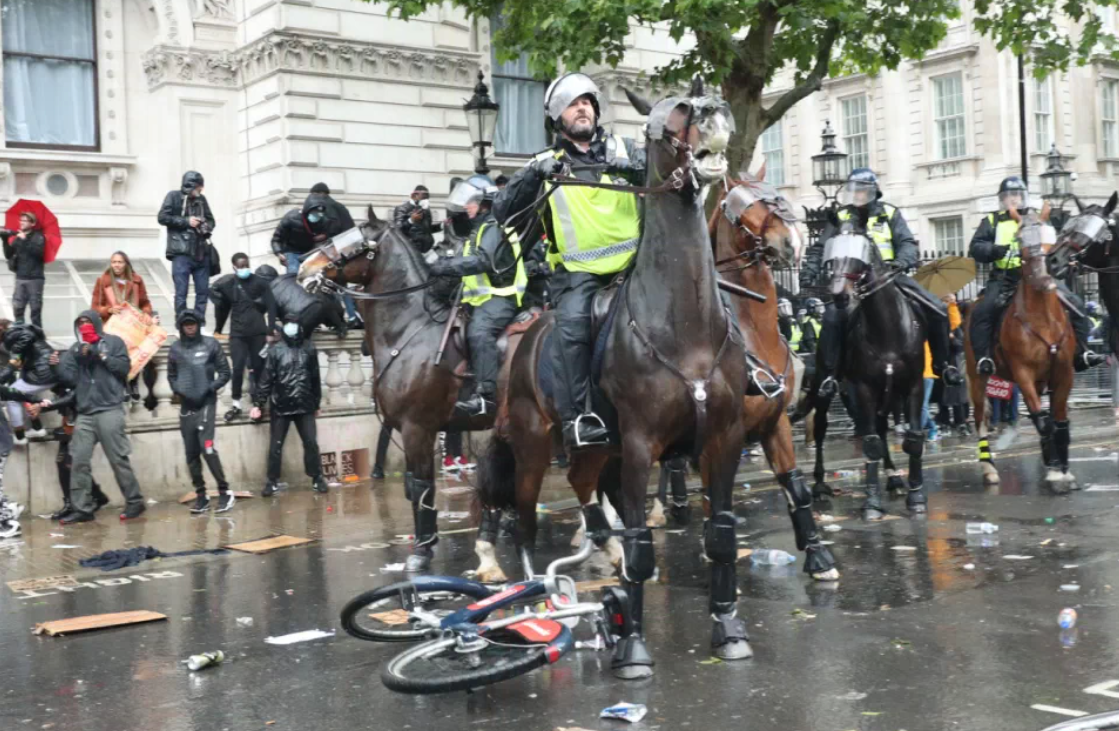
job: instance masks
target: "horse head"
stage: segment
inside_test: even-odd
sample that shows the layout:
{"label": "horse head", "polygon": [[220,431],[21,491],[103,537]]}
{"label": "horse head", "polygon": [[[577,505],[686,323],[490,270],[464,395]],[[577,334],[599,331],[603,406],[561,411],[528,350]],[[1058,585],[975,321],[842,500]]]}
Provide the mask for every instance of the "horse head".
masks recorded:
{"label": "horse head", "polygon": [[688,95],[666,98],[654,104],[626,89],[625,93],[634,107],[648,118],[646,126],[646,149],[649,186],[656,186],[670,180],[679,191],[698,195],[703,186],[724,176],[728,166],[726,151],[735,128],[729,105],[717,94],[705,92],[702,80],[697,78],[693,83]]}
{"label": "horse head", "polygon": [[857,208],[854,218],[840,223],[832,211],[832,224],[838,224],[839,233],[825,243],[823,261],[831,272],[831,295],[836,296],[852,291],[860,281],[873,278],[875,270],[883,262],[877,247],[866,234],[869,212],[866,208]]}
{"label": "horse head", "polygon": [[297,275],[297,281],[307,289],[321,288],[324,279],[342,287],[350,283],[367,286],[373,278],[373,263],[381,238],[390,227],[389,222],[380,220],[370,204],[368,208],[368,220],[357,228],[361,236],[353,235],[343,241],[336,243],[346,232],[310,252],[303,260]]}
{"label": "horse head", "polygon": [[1039,293],[1055,290],[1056,285],[1046,266],[1046,253],[1056,242],[1056,233],[1049,223],[1051,208],[1047,201],[1039,214],[1028,210],[1024,216],[1017,209],[1011,208],[1008,212],[1011,218],[1019,223],[1018,236],[1020,244],[1020,254],[1024,276],[1030,287]]}
{"label": "horse head", "polygon": [[728,188],[723,194],[717,206],[716,216],[722,215],[734,230],[733,248],[737,254],[751,257],[760,257],[792,265],[800,258],[801,236],[796,224],[796,217],[792,206],[773,186],[765,181],[765,165],[755,174],[743,173],[741,179],[727,181]]}
{"label": "horse head", "polygon": [[1115,192],[1104,205],[1090,205],[1086,207],[1076,198],[1079,213],[1069,218],[1058,235],[1057,248],[1071,248],[1073,252],[1079,253],[1098,243],[1102,243],[1111,240],[1110,222],[1111,216],[1119,202],[1119,192]]}

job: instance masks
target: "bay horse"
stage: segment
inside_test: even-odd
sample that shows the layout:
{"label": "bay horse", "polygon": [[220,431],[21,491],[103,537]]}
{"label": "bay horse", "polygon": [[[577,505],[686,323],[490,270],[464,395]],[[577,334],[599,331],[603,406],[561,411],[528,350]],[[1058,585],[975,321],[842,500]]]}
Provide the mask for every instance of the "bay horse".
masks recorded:
{"label": "bay horse", "polygon": [[[1057,285],[1047,268],[1046,249],[1056,242],[1056,234],[1048,223],[1051,210],[1048,201],[1040,213],[1028,212],[1024,217],[1016,210],[1010,210],[1010,217],[1018,221],[1022,277],[1002,318],[993,353],[997,375],[1018,385],[1031,419],[1040,435],[1046,485],[1055,492],[1065,493],[1075,480],[1068,470],[1070,435],[1068,402],[1074,379],[1075,335],[1058,293]],[[970,394],[978,432],[978,456],[987,485],[1000,481],[990,448],[985,418],[987,377],[979,375],[969,336],[966,347]],[[1050,396],[1050,409],[1042,409],[1041,396],[1048,389]],[[965,331],[970,333],[970,317]]]}
{"label": "bay horse", "polygon": [[[687,96],[667,98],[654,105],[627,91],[632,105],[646,116],[647,187],[633,190],[644,194],[642,237],[626,282],[615,289],[613,311],[597,341],[604,343],[597,389],[613,413],[619,445],[572,452],[567,478],[579,497],[585,529],[596,541],[612,533],[594,496],[601,477],[607,494],[621,488],[624,557],[622,577],[636,631],[617,645],[611,664],[616,676],[627,679],[651,676],[653,663],[644,643],[644,584],[656,569],[652,530],[646,526],[645,498],[650,468],[657,460],[683,454],[696,456],[713,515],[705,524],[705,548],[712,562],[709,608],[713,618],[712,648],[719,658],[736,659],[751,656],[745,623],[737,614],[735,517],[732,511],[733,483],[743,444],[742,396],[746,387],[745,359],[731,316],[720,297],[703,205],[706,185],[726,175],[726,150],[734,122],[725,100],[705,94],[698,79]],[[526,574],[533,574],[537,498],[551,458],[551,430],[560,420],[552,397],[537,377],[552,345],[553,317],[549,312],[528,331],[512,360],[504,421],[500,418],[478,473],[480,498],[487,508],[515,507],[518,515],[517,545]]]}
{"label": "bay horse", "polygon": [[[341,252],[330,242],[312,251],[302,262],[297,279],[303,286],[334,288],[350,283],[361,285],[362,292],[353,292],[366,325],[364,339],[375,366],[373,396],[383,420],[381,428],[394,428],[401,434],[406,463],[405,492],[412,504],[415,528],[412,552],[404,567],[409,573],[429,569],[438,537],[435,500],[435,448],[438,432],[448,430],[475,431],[493,428],[494,413],[467,419],[453,409],[464,382],[467,358],[452,338],[440,364],[434,362],[445,332],[450,306],[433,298],[427,288],[434,282],[421,255],[401,232],[378,218],[370,205],[367,222],[360,228],[361,234]],[[484,515],[476,549],[483,558],[480,579],[504,581],[498,567],[485,561],[492,553],[501,514],[493,512]],[[507,384],[509,360],[507,356],[498,380],[499,394]],[[522,335],[510,333],[507,337],[507,354],[515,351]]]}
{"label": "bay horse", "polygon": [[[913,307],[893,280],[898,274],[886,269],[877,248],[866,235],[867,211],[859,210],[857,221],[836,225],[841,233],[825,244],[824,262],[831,267],[830,291],[837,304],[835,315],[840,318],[840,326],[848,328],[840,361],[843,377],[855,387],[857,433],[862,434],[866,499],[862,509],[866,520],[880,520],[884,515],[879,477],[879,462],[883,462],[887,472],[889,489],[894,490],[905,486],[896,470],[888,447],[889,429],[888,416],[897,398],[908,398],[909,422],[902,446],[909,459],[908,488],[906,492],[906,506],[912,514],[921,515],[927,512],[927,498],[923,483],[922,461],[925,441],[921,420],[924,395],[925,344],[927,328],[923,313]],[[855,298],[857,305],[849,315],[844,305],[847,298]],[[822,455],[818,449],[817,468],[822,473]]]}
{"label": "bay horse", "polygon": [[764,166],[755,177],[726,180],[708,224],[719,272],[732,281],[767,297],[765,302],[743,297],[736,298],[736,311],[745,344],[751,376],[761,383],[780,384],[780,391],[771,397],[748,395],[744,397],[744,427],[748,439],[760,440],[770,466],[785,492],[799,550],[806,551],[805,572],[818,581],[834,581],[840,578],[831,553],[821,542],[812,511],[813,495],[797,465],[788,409],[798,395],[793,351],[781,335],[778,323],[778,296],[772,269],[778,263],[792,265],[799,256],[798,237],[792,208],[773,186],[764,182]]}

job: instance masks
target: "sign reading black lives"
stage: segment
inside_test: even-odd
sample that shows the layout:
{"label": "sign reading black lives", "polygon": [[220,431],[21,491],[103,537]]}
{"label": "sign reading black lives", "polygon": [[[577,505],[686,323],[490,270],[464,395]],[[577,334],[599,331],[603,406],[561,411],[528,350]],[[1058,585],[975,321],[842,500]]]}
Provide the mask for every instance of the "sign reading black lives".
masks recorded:
{"label": "sign reading black lives", "polygon": [[320,454],[320,459],[323,477],[327,481],[337,481],[338,477],[338,464],[336,452],[325,452]]}

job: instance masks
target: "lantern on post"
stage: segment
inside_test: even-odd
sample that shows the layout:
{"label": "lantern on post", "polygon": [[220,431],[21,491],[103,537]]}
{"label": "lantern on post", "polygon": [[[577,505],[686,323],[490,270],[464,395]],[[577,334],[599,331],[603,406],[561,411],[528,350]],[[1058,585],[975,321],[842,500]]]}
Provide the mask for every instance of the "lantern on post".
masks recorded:
{"label": "lantern on post", "polygon": [[488,88],[484,81],[483,71],[479,70],[478,79],[473,95],[463,106],[472,145],[475,151],[475,173],[487,174],[489,169],[486,163],[487,149],[492,147],[500,105],[490,98]]}

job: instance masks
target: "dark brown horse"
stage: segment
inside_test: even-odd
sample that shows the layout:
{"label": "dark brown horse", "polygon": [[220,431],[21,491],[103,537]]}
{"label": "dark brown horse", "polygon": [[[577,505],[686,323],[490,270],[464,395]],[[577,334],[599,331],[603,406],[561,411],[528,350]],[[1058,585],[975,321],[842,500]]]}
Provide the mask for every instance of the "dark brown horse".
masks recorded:
{"label": "dark brown horse", "polygon": [[[435,499],[435,445],[438,432],[446,430],[485,430],[493,427],[494,414],[467,420],[455,416],[454,404],[463,385],[467,359],[452,340],[440,364],[434,363],[445,329],[448,307],[434,299],[425,287],[429,281],[428,267],[411,243],[397,230],[378,220],[370,205],[369,222],[362,227],[364,239],[341,252],[329,244],[311,253],[303,262],[298,277],[301,283],[328,281],[336,285],[357,284],[363,289],[353,295],[358,299],[366,325],[365,340],[375,366],[373,394],[385,427],[400,430],[406,459],[405,490],[413,505],[416,539],[405,569],[419,572],[429,568],[437,538]],[[496,532],[497,515],[490,514],[492,531],[481,531],[478,550],[486,570],[485,556],[492,556],[492,546],[485,550],[485,538]],[[508,380],[508,357],[498,380],[499,396]],[[510,335],[506,352],[513,353],[522,335]]]}
{"label": "dark brown horse", "polygon": [[764,183],[764,165],[755,178],[728,181],[719,197],[715,210],[709,221],[709,230],[720,272],[726,279],[765,296],[765,303],[746,297],[736,298],[737,316],[750,358],[748,368],[759,382],[781,382],[784,391],[770,398],[761,395],[744,397],[744,426],[748,439],[760,440],[770,467],[785,490],[799,550],[806,551],[805,571],[818,581],[835,581],[840,576],[830,552],[821,543],[812,513],[812,494],[797,466],[788,409],[796,397],[797,387],[792,350],[781,335],[778,324],[778,297],[771,267],[777,263],[792,264],[798,259],[798,237],[791,208],[775,189]]}
{"label": "dark brown horse", "polygon": [[[733,480],[743,443],[742,402],[746,379],[744,355],[719,293],[703,207],[704,184],[721,179],[726,171],[725,150],[732,130],[729,108],[720,100],[705,95],[697,83],[689,96],[666,99],[654,106],[631,95],[635,107],[647,115],[647,182],[642,239],[626,284],[617,289],[616,315],[609,322],[598,388],[616,414],[619,448],[573,452],[567,478],[578,494],[588,532],[599,542],[611,533],[594,496],[601,472],[608,493],[621,485],[624,560],[623,578],[637,632],[618,644],[612,665],[619,678],[651,676],[653,664],[643,641],[643,585],[655,572],[655,556],[651,529],[646,527],[645,500],[650,467],[665,455],[696,454],[713,514],[705,528],[705,546],[712,563],[710,611],[714,618],[713,649],[726,660],[750,656],[745,624],[737,615],[735,568],[737,549],[732,501]],[[517,542],[526,573],[532,573],[536,501],[551,455],[551,430],[559,419],[552,398],[539,387],[539,366],[551,345],[552,317],[548,314],[529,331],[514,357],[507,395],[507,419],[497,424],[489,452],[479,468],[480,496],[488,508],[516,507],[518,514]]]}
{"label": "dark brown horse", "polygon": [[[1046,482],[1053,491],[1067,492],[1074,478],[1068,473],[1069,425],[1068,400],[1073,383],[1076,342],[1072,326],[1059,297],[1056,284],[1046,267],[1045,249],[1055,241],[1056,234],[1048,223],[1050,208],[1047,202],[1040,214],[1029,212],[1024,218],[1012,209],[1010,215],[1020,224],[1018,234],[1022,264],[1022,278],[1002,319],[993,353],[997,375],[1018,385],[1031,419],[1040,434],[1044,461],[1047,467]],[[980,461],[986,483],[997,483],[1000,479],[990,451],[985,415],[987,406],[986,391],[988,378],[979,374],[969,336],[966,351],[970,393],[978,433]],[[1050,409],[1042,409],[1041,395],[1048,389],[1050,396]],[[965,331],[970,333],[970,316]]]}
{"label": "dark brown horse", "polygon": [[1119,223],[1112,217],[1119,201],[1119,193],[1113,193],[1106,204],[1085,206],[1076,200],[1079,211],[1062,229],[1058,238],[1058,245],[1050,257],[1050,271],[1062,277],[1071,263],[1073,273],[1094,272],[1098,274],[1099,294],[1108,310],[1110,330],[1106,337],[1108,345],[1115,357],[1119,357]]}

